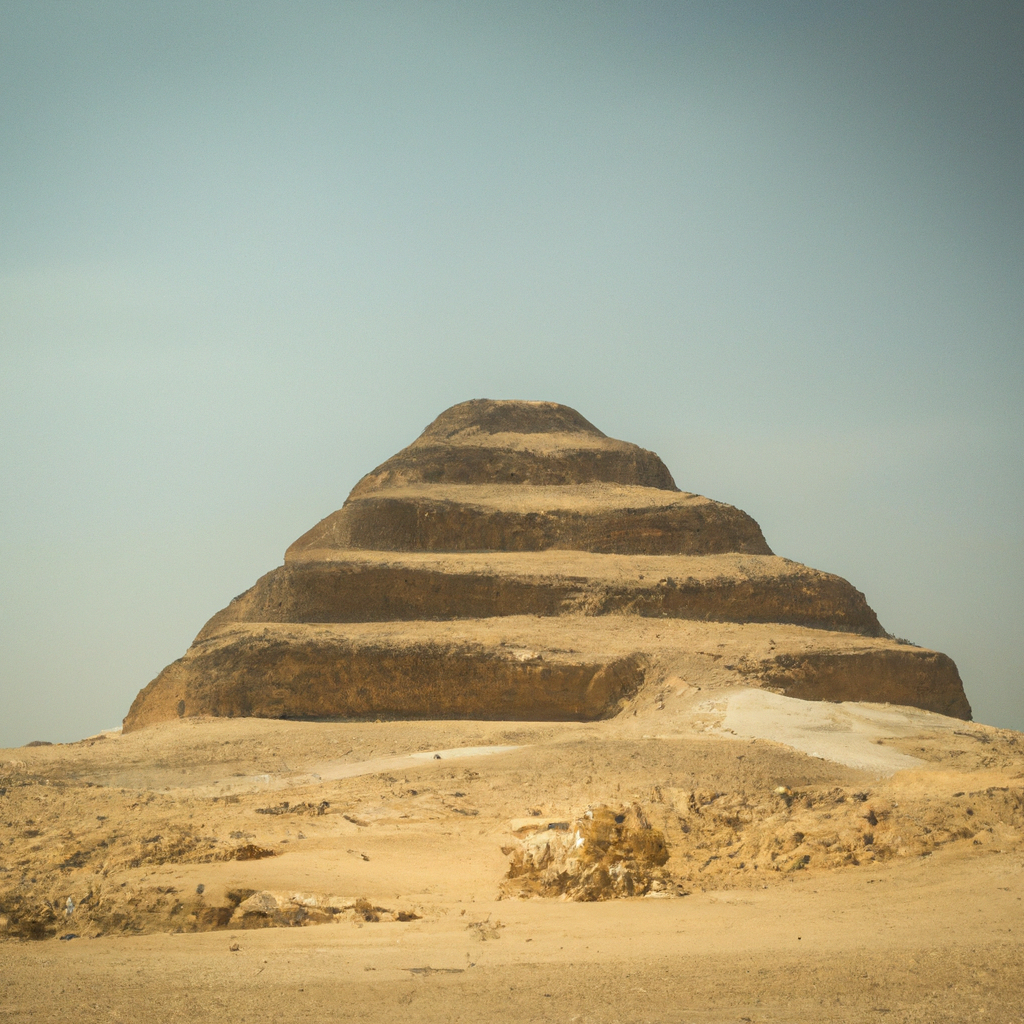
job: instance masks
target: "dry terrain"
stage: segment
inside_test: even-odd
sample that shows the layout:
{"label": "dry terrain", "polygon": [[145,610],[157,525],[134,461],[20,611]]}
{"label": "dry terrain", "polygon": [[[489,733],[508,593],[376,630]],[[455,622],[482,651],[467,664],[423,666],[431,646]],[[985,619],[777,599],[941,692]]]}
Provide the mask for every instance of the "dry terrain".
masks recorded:
{"label": "dry terrain", "polygon": [[[0,751],[1,1021],[309,1020],[820,1021],[1023,1021],[1024,1005],[1024,736],[911,708],[800,701],[756,689],[675,682],[638,693],[613,720],[587,723],[385,721],[364,723],[189,719],[67,744]],[[616,879],[558,852],[610,811],[634,830],[603,846],[606,866],[620,857],[635,895],[611,900]],[[547,843],[553,854],[547,869],[507,877]],[[667,860],[643,863],[637,835],[663,840]]]}

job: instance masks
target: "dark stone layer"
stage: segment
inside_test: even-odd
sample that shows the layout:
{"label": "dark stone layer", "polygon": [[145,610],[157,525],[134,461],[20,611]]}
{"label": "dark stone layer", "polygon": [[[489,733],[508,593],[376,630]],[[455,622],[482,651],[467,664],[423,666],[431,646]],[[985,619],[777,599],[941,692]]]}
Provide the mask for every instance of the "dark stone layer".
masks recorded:
{"label": "dark stone layer", "polygon": [[289,549],[285,559],[310,549],[359,549],[405,551],[534,551],[561,549],[624,554],[702,555],[727,553],[772,554],[758,525],[749,515],[731,506],[711,501],[581,512],[564,508],[543,512],[524,512],[423,497],[373,496],[349,500],[346,505],[299,538]]}
{"label": "dark stone layer", "polygon": [[752,671],[761,681],[791,697],[812,700],[879,702],[911,706],[970,721],[972,712],[955,664],[947,655],[909,645],[895,650],[860,652],[838,658],[828,653],[782,654]]}
{"label": "dark stone layer", "polygon": [[656,454],[625,442],[609,441],[607,447],[562,447],[547,451],[534,451],[521,448],[417,443],[401,451],[368,474],[353,489],[351,496],[356,497],[386,488],[423,484],[494,484],[558,486],[594,483],[640,486],[672,491],[678,490],[668,469]]}
{"label": "dark stone layer", "polygon": [[437,644],[402,646],[360,644],[339,636],[282,637],[241,633],[198,643],[139,693],[123,723],[125,732],[177,717],[201,716],[283,718],[374,718],[381,717],[450,719],[588,721],[615,714],[621,699],[634,693],[643,682],[643,662],[634,656],[609,662],[572,663],[532,661],[523,662],[497,652]]}
{"label": "dark stone layer", "polygon": [[209,635],[232,621],[305,623],[401,621],[535,615],[632,613],[644,616],[739,622],[780,622],[873,636],[886,635],[863,595],[842,578],[808,569],[779,576],[752,578],[720,576],[712,579],[676,578],[616,583],[580,577],[485,574],[360,561],[288,565],[271,571],[208,622],[198,637]]}

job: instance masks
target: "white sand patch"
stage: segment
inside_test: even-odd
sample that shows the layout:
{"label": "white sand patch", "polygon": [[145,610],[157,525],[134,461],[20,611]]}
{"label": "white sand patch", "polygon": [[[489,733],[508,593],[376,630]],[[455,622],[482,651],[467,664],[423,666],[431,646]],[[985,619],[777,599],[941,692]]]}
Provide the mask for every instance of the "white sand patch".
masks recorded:
{"label": "white sand patch", "polygon": [[884,740],[911,736],[925,730],[953,727],[964,723],[944,716],[912,708],[848,702],[834,703],[801,700],[758,689],[744,689],[729,694],[725,700],[725,713],[716,731],[730,733],[738,737],[764,739],[782,743],[810,755],[848,766],[889,775],[903,769],[919,767],[925,762],[885,745]]}

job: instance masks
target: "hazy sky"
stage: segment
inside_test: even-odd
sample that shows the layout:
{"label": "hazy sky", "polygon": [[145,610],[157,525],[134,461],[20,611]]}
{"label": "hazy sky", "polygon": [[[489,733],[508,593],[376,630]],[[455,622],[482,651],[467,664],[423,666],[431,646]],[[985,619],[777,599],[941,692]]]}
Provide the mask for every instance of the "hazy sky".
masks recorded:
{"label": "hazy sky", "polygon": [[1024,730],[1024,7],[1021,3],[611,3],[71,2],[0,0],[0,745],[76,738],[119,724],[137,691],[183,651],[206,619],[281,560],[287,544],[340,505],[357,478],[412,440],[442,408],[473,397],[550,399],[572,405],[607,433],[658,451],[682,488],[736,504],[756,517],[775,552],[846,577],[865,593],[887,630],[953,656],[979,720]]}

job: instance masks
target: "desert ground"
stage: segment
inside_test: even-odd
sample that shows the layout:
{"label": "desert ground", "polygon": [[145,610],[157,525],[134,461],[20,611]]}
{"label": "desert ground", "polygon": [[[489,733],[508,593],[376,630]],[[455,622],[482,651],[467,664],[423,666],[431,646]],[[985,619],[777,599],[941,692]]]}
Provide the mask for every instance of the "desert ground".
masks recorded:
{"label": "desert ground", "polygon": [[[1024,735],[906,707],[799,700],[752,688],[671,681],[643,689],[613,718],[598,722],[418,721],[334,722],[191,718],[59,744],[0,751],[0,1020],[432,1021],[537,1020],[592,1022],[1024,1021]],[[597,823],[617,815],[632,832],[598,843]],[[604,868],[581,856],[600,847]]]}

